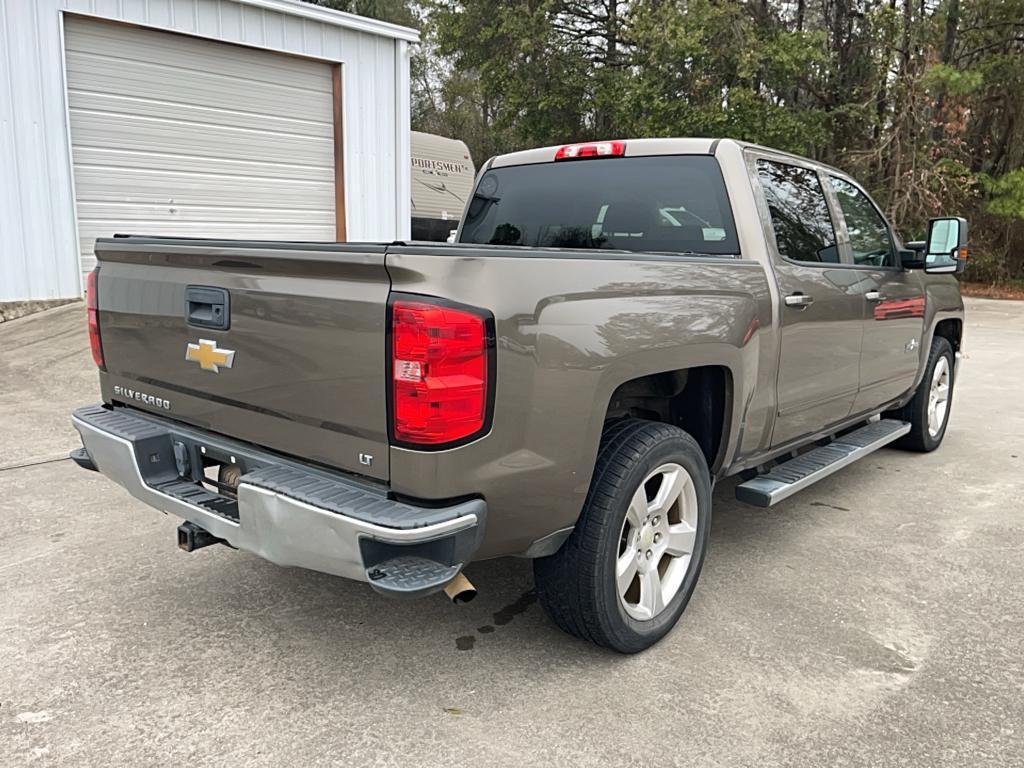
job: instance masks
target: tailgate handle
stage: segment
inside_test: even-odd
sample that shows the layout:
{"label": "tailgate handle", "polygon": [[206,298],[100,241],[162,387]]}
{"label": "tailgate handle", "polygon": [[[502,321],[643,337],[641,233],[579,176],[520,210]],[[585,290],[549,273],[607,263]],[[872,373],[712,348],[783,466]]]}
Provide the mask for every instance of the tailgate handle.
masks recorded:
{"label": "tailgate handle", "polygon": [[227,330],[230,323],[230,307],[229,294],[226,289],[202,286],[187,286],[185,294],[185,312],[186,320],[189,325],[205,328]]}

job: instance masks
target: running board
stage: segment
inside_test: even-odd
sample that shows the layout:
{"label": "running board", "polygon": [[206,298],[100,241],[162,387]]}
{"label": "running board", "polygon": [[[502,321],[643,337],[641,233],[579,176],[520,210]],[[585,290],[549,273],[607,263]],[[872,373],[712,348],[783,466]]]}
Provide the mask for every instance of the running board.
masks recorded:
{"label": "running board", "polygon": [[737,486],[736,497],[740,501],[760,507],[770,507],[786,498],[908,433],[912,427],[909,423],[890,419],[882,419],[840,437],[825,446],[818,447],[776,466],[769,471]]}

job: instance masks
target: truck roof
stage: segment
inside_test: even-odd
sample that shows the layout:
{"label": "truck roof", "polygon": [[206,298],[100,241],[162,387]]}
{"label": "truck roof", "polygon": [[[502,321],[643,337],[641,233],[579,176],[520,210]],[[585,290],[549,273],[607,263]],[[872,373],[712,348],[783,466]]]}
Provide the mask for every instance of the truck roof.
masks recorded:
{"label": "truck roof", "polygon": [[[625,156],[644,156],[694,154],[715,154],[721,144],[731,144],[742,149],[753,148],[792,158],[804,162],[812,162],[844,175],[843,171],[805,157],[757,144],[728,138],[701,138],[671,137],[669,138],[630,138],[620,139],[626,143]],[[557,151],[562,145],[553,145],[494,156],[484,167],[493,168],[520,165],[553,162]]]}

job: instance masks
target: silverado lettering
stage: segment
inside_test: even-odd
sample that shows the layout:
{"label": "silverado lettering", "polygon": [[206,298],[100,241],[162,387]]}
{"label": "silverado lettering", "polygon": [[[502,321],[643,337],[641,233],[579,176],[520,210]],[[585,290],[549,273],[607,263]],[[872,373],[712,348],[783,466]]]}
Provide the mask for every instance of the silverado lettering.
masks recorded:
{"label": "silverado lettering", "polygon": [[169,401],[163,398],[156,397],[133,389],[124,387],[120,385],[113,385],[113,392],[116,397],[126,399],[134,400],[159,408],[166,410],[170,410],[171,406]]}

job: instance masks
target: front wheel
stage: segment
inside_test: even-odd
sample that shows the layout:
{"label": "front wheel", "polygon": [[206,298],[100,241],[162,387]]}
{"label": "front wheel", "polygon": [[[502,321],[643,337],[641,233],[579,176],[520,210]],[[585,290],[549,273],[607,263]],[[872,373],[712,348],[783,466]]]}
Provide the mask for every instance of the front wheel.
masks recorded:
{"label": "front wheel", "polygon": [[924,374],[912,400],[902,408],[886,415],[910,422],[912,430],[893,445],[897,447],[920,452],[929,452],[936,449],[942,442],[947,426],[952,403],[954,381],[955,359],[952,347],[946,338],[935,336],[932,341],[929,355]]}
{"label": "front wheel", "polygon": [[704,454],[690,435],[674,426],[628,418],[606,428],[587,500],[573,533],[556,554],[533,562],[539,600],[551,619],[566,632],[625,654],[645,650],[667,634],[679,619],[697,583],[709,537],[711,516],[711,483]]}

